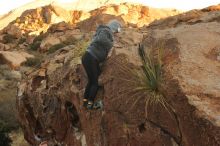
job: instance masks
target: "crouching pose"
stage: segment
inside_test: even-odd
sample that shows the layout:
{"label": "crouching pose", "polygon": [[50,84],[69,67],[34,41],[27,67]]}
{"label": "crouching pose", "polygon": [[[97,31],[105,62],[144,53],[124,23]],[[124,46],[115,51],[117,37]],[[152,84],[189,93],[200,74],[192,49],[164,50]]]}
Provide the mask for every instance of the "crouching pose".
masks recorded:
{"label": "crouching pose", "polygon": [[[112,36],[116,33],[120,32],[121,26],[121,24],[116,20],[112,20],[106,25],[99,25],[93,38],[85,53],[82,57],[82,63],[85,70],[88,78],[88,82],[85,90],[83,102],[84,102],[83,105],[89,109],[91,109],[95,106],[94,104],[94,100],[96,96],[98,89],[98,78],[101,72],[100,67],[99,65],[105,61],[108,55],[108,54],[113,46],[114,36]],[[95,108],[99,108],[100,104],[99,106],[97,103]]]}

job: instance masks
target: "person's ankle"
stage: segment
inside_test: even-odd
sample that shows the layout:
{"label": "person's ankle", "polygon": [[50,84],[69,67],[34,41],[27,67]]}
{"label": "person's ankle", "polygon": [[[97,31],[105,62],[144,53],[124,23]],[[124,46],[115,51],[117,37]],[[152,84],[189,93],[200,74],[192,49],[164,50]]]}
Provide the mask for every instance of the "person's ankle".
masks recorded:
{"label": "person's ankle", "polygon": [[83,100],[83,106],[86,107],[87,107],[88,101],[85,97]]}
{"label": "person's ankle", "polygon": [[93,104],[95,102],[88,100],[87,104],[88,103],[89,104]]}
{"label": "person's ankle", "polygon": [[93,109],[93,103],[94,105],[93,101],[88,101],[87,104],[87,109],[91,109],[89,110]]}

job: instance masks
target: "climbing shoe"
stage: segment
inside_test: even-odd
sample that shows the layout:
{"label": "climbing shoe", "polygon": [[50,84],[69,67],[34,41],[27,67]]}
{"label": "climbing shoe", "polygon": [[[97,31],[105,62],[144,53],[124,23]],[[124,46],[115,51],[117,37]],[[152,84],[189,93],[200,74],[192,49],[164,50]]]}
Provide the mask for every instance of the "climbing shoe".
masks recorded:
{"label": "climbing shoe", "polygon": [[98,101],[93,104],[93,109],[102,109],[103,108],[103,104],[101,100]]}
{"label": "climbing shoe", "polygon": [[83,106],[86,107],[87,107],[88,101],[88,100],[84,98],[83,101]]}
{"label": "climbing shoe", "polygon": [[86,105],[87,109],[92,110],[93,108],[93,102],[92,101],[88,101],[87,106]]}

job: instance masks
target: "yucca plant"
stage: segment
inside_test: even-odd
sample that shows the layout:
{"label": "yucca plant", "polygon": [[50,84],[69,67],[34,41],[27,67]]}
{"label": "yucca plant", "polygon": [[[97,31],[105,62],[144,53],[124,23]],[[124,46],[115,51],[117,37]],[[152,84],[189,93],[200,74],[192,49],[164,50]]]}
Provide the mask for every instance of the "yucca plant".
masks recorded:
{"label": "yucca plant", "polygon": [[[163,46],[165,46],[161,43],[162,44],[157,44],[157,46],[153,48],[151,48],[148,49],[146,53],[143,45],[139,45],[139,55],[141,58],[142,64],[142,68],[143,72],[139,77],[141,82],[140,82],[138,86],[144,88],[147,93],[148,91],[148,98],[146,101],[147,104],[146,109],[148,108],[148,105],[152,105],[159,104],[169,111],[168,108],[169,104],[166,101],[161,91],[162,83],[162,62]],[[152,52],[153,49],[155,50],[155,53]]]}
{"label": "yucca plant", "polygon": [[[146,102],[146,108],[147,110],[149,105],[154,105],[159,104],[163,106],[164,108],[168,110],[169,105],[166,101],[164,97],[161,92],[162,82],[162,62],[163,46],[164,46],[162,43],[153,48],[149,48],[145,53],[144,45],[139,45],[138,51],[142,62],[141,69],[133,69],[129,67],[124,63],[120,63],[120,61],[114,61],[115,65],[117,65],[119,69],[122,74],[118,77],[116,78],[125,81],[127,85],[127,87],[121,92],[119,97],[121,97],[125,94],[131,94],[132,96],[126,101],[129,102],[132,98],[135,99],[131,107],[135,106],[135,105],[140,99],[144,97],[144,99]],[[154,52],[152,51],[154,48]]]}
{"label": "yucca plant", "polygon": [[151,54],[153,54],[150,49],[146,54],[143,45],[139,45],[139,54],[141,58],[142,62],[142,69],[144,73],[144,75],[143,77],[146,89],[149,91],[159,92],[159,87],[161,82],[162,68],[162,63],[161,59],[162,49],[160,48],[157,49],[158,51],[156,58]]}

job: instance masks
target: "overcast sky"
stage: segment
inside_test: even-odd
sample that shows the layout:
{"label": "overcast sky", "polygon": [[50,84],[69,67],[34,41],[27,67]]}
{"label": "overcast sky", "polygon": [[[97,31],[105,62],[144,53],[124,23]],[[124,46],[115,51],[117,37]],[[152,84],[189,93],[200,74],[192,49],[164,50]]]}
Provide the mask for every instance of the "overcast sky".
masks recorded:
{"label": "overcast sky", "polygon": [[[152,7],[163,8],[174,8],[182,10],[187,10],[199,8],[203,8],[211,5],[218,4],[220,3],[220,0],[127,0],[129,1],[138,2]],[[0,14],[4,14],[17,7],[19,7],[23,5],[32,1],[34,0],[0,0]],[[64,2],[72,2],[77,0],[59,0],[57,1]],[[89,2],[90,0],[89,0],[87,1]],[[52,1],[54,0],[50,0]],[[92,0],[90,1],[94,1]]]}

